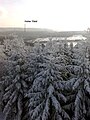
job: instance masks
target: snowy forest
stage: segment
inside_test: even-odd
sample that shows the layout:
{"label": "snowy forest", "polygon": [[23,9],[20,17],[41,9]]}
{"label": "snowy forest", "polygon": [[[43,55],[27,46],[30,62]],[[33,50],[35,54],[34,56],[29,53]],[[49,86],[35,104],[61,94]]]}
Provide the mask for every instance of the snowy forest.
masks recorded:
{"label": "snowy forest", "polygon": [[69,46],[67,41],[61,42],[63,41],[56,42],[51,40],[51,38],[45,45],[43,44],[38,43],[40,42],[35,43],[33,47],[27,46],[25,44],[23,38],[16,37],[16,38],[9,40],[11,39],[5,39],[3,47],[3,53],[6,57],[4,59],[0,59],[0,112],[4,113],[5,120],[90,120],[90,41],[88,40],[79,42],[74,46],[72,42],[71,42]]}

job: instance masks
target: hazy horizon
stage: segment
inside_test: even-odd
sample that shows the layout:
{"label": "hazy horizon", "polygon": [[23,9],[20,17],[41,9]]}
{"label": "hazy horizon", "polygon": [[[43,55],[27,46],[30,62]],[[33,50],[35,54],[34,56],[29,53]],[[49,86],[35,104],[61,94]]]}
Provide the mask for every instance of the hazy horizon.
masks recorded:
{"label": "hazy horizon", "polygon": [[[85,30],[62,30],[62,31],[50,29],[51,28],[33,28],[27,27],[26,30],[30,30],[28,29],[35,30],[44,30],[42,31],[46,30],[45,31],[58,32],[81,32],[79,31],[83,32],[88,30],[87,29]],[[4,29],[5,31],[5,28],[7,32],[7,29],[14,29],[12,30],[17,29],[19,30],[20,29],[24,30],[26,28],[22,27],[15,27],[11,26],[13,27],[0,27],[0,29]]]}

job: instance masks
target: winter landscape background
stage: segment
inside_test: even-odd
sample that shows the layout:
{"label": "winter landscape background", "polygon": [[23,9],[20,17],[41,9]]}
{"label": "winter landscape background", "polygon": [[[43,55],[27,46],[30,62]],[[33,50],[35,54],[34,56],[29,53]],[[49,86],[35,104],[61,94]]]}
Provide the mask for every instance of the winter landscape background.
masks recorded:
{"label": "winter landscape background", "polygon": [[1,119],[10,120],[90,120],[90,31],[75,31],[57,32],[52,30],[46,29],[32,28],[24,30],[20,28],[1,28],[0,31],[0,117],[5,117]]}

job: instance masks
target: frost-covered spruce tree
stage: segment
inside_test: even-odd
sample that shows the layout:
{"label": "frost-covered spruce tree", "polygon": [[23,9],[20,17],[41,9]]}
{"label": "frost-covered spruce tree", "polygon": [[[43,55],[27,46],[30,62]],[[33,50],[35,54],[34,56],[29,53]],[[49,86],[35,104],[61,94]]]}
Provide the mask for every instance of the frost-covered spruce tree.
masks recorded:
{"label": "frost-covered spruce tree", "polygon": [[70,60],[69,64],[66,65],[66,69],[70,72],[71,75],[72,73],[72,77],[74,77],[78,75],[80,71],[80,66],[82,62],[82,56],[80,57],[78,57],[79,52],[81,55],[82,53],[80,52],[84,52],[82,51],[84,50],[80,51],[81,48],[77,49],[74,47],[73,46],[72,42],[70,45],[69,52],[69,56]]}
{"label": "frost-covered spruce tree", "polygon": [[75,48],[74,48],[72,43],[71,42],[69,49],[68,55],[70,59],[70,60],[69,64],[66,64],[65,67],[66,71],[68,71],[68,73],[69,77],[66,77],[66,81],[64,85],[65,85],[64,92],[67,99],[67,101],[63,106],[63,107],[67,112],[69,115],[71,119],[74,114],[74,105],[75,95],[75,91],[73,91],[72,87],[74,83],[77,79],[76,78],[77,76],[80,72],[80,66],[79,66],[81,62],[79,61],[81,60],[76,59],[74,55],[75,53],[76,55],[75,50]]}
{"label": "frost-covered spruce tree", "polygon": [[[89,66],[89,60],[87,54],[86,54],[82,53],[86,56],[83,57],[83,63],[81,65],[81,71],[79,75],[77,76],[76,80],[73,85],[73,90],[76,91],[76,94],[74,106],[75,107],[74,112],[74,120],[86,120],[90,119],[90,101],[89,103],[90,99],[90,78],[88,66]],[[87,49],[86,52],[87,53]]]}
{"label": "frost-covered spruce tree", "polygon": [[[63,67],[63,71],[62,72],[64,79],[65,80],[70,79],[69,76],[70,78],[73,74],[73,73],[71,69],[73,69],[73,65],[72,67],[73,61],[73,57],[74,59],[73,54],[74,50],[73,45],[69,47],[66,41],[65,43],[61,44],[60,42],[59,49],[59,53],[57,57],[56,58],[57,61],[59,65]],[[60,48],[61,48],[61,49],[60,50]]]}
{"label": "frost-covered spruce tree", "polygon": [[62,103],[64,103],[66,102],[66,98],[62,92],[64,89],[63,79],[61,75],[61,72],[60,72],[58,64],[55,64],[54,60],[49,60],[51,59],[47,60],[45,60],[47,61],[41,64],[41,65],[43,69],[37,74],[36,74],[32,85],[29,90],[27,95],[25,96],[28,97],[29,101],[28,110],[29,110],[28,112],[29,116],[28,120],[65,120],[65,119],[69,120],[70,118],[69,116],[62,107]]}
{"label": "frost-covered spruce tree", "polygon": [[72,57],[70,58],[73,58],[74,48],[73,43],[71,41],[69,49],[70,53],[68,54]]}
{"label": "frost-covered spruce tree", "polygon": [[11,56],[11,54],[15,54],[20,53],[24,55],[25,56],[27,54],[28,50],[25,45],[23,38],[21,38],[15,35],[14,34],[11,40],[9,39],[5,39],[4,42],[4,48],[3,52],[4,52],[6,56]]}
{"label": "frost-covered spruce tree", "polygon": [[83,57],[82,57],[85,52],[86,52],[87,42],[86,43],[84,42],[79,42],[75,45],[74,49],[75,47],[74,51],[75,50],[74,54],[75,58],[82,61],[83,63]]}
{"label": "frost-covered spruce tree", "polygon": [[1,84],[2,82],[2,77],[6,75],[7,73],[7,65],[8,63],[4,60],[0,60],[0,112],[2,112],[3,102],[2,101],[3,91],[4,93],[3,89],[3,85]]}
{"label": "frost-covered spruce tree", "polygon": [[[27,71],[29,75],[29,78],[27,79],[31,80],[29,82],[30,86],[29,84],[29,88],[30,90],[35,79],[35,76],[39,73],[44,69],[44,66],[41,64],[45,63],[43,64],[47,63],[45,62],[49,60],[47,56],[44,55],[44,51],[42,51],[42,49],[39,43],[37,44],[35,44],[35,45],[31,52],[28,54],[27,58],[28,64],[29,62],[28,66]],[[30,119],[29,116],[28,111],[27,113],[28,108],[28,104],[29,100],[28,102],[28,97],[24,98],[27,100],[27,102],[26,100],[24,107],[25,105],[25,110],[27,108],[25,115],[22,120],[25,120]]]}
{"label": "frost-covered spruce tree", "polygon": [[[64,108],[69,114],[71,118],[74,116],[74,109],[75,111],[74,106],[74,102],[76,97],[77,91],[77,89],[74,90],[73,87],[75,83],[78,83],[79,85],[78,80],[81,81],[82,65],[83,61],[82,60],[83,56],[85,56],[85,49],[81,49],[84,47],[80,45],[78,49],[75,47],[70,46],[71,48],[70,47],[70,51],[69,55],[73,55],[71,57],[71,64],[70,62],[67,66],[66,64],[66,69],[68,70],[70,75],[71,75],[70,77],[66,82],[64,91],[66,91],[65,94],[65,95],[67,99],[67,103],[63,106]],[[88,60],[86,57],[85,59],[88,61]],[[80,55],[78,58],[78,54]],[[87,68],[83,68],[83,70],[85,69]],[[86,65],[88,63],[87,61]],[[84,89],[83,87],[82,89]],[[76,120],[76,118],[74,119]]]}
{"label": "frost-covered spruce tree", "polygon": [[69,47],[67,42],[66,40],[63,44],[63,50],[62,54],[61,54],[65,65],[70,64],[71,63],[71,59]]}
{"label": "frost-covered spruce tree", "polygon": [[12,57],[11,55],[9,59],[8,57],[8,66],[7,64],[8,71],[7,75],[3,77],[2,83],[4,86],[4,90],[3,99],[2,97],[4,105],[3,108],[3,113],[5,114],[6,120],[22,120],[23,114],[23,112],[24,108],[23,110],[24,95],[27,91],[28,87],[28,82],[29,80],[27,81],[28,76],[27,71],[27,67],[28,67],[25,57],[19,54],[14,54]]}

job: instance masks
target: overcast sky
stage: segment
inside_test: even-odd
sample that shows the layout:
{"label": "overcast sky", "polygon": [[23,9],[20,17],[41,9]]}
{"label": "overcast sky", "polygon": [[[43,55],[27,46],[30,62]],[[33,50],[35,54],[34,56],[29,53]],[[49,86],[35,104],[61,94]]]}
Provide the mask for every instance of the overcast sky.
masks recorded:
{"label": "overcast sky", "polygon": [[90,0],[0,0],[0,27],[23,27],[24,25],[24,20],[38,20],[38,22],[36,23],[27,23],[26,26],[29,27],[34,28],[32,27],[41,28],[47,28],[60,31],[71,30],[84,30],[90,27]]}

